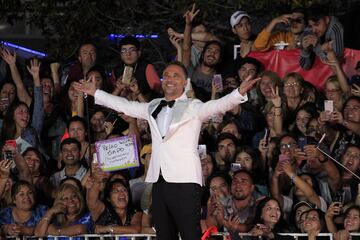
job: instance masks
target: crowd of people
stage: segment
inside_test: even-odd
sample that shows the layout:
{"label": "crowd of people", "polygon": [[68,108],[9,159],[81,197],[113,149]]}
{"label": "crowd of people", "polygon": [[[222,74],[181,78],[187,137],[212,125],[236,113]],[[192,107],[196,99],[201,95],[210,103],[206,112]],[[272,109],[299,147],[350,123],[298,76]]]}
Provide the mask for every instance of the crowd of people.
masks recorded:
{"label": "crowd of people", "polygon": [[[199,218],[202,233],[215,225],[220,232],[229,232],[233,239],[237,239],[237,233],[249,233],[269,239],[287,239],[277,233],[307,233],[309,239],[315,240],[318,233],[333,233],[336,240],[349,239],[349,234],[360,231],[360,60],[355,67],[356,75],[347,77],[343,70],[343,28],[336,16],[330,15],[324,6],[314,5],[306,9],[293,9],[287,14],[276,17],[255,37],[251,29],[251,16],[241,9],[230,16],[231,28],[241,48],[236,58],[230,54],[224,41],[210,31],[204,23],[196,20],[199,11],[195,6],[184,15],[185,27],[183,32],[168,28],[169,39],[176,51],[175,65],[184,68],[189,77],[183,97],[210,103],[234,91],[245,82],[258,81],[247,93],[241,104],[204,119],[198,140],[202,177]],[[159,205],[159,195],[153,200],[153,183],[146,182],[153,149],[159,146],[152,141],[149,122],[99,105],[96,97],[79,90],[79,82],[94,81],[97,89],[133,101],[148,103],[164,95],[164,89],[173,87],[165,82],[169,73],[164,71],[161,79],[153,65],[142,56],[140,42],[132,36],[125,36],[119,44],[121,63],[113,69],[110,77],[106,74],[102,64],[97,58],[97,48],[92,42],[86,42],[79,46],[77,62],[65,68],[58,63],[47,64],[36,58],[25,60],[26,67],[21,66],[16,53],[4,48],[0,49],[2,60],[7,66],[7,73],[0,80],[0,106],[2,159],[0,163],[0,213],[1,235],[6,236],[22,235],[29,236],[73,236],[90,233],[129,234],[138,233],[157,234],[152,205]],[[283,51],[299,49],[299,65],[305,69],[311,69],[316,57],[333,69],[333,75],[326,80],[322,90],[310,83],[315,79],[304,79],[298,72],[290,72],[283,76],[269,70],[256,59],[248,56],[251,51],[265,52],[276,49]],[[141,167],[107,172],[94,160],[95,142],[125,136],[135,136]],[[180,154],[187,150],[186,143],[180,144],[171,151]],[[167,137],[168,126],[159,130],[165,142]],[[161,169],[161,181],[172,179]],[[194,114],[186,110],[184,115]],[[193,166],[176,165],[184,168]],[[331,160],[331,156],[341,164]],[[187,132],[180,127],[178,131]]]}

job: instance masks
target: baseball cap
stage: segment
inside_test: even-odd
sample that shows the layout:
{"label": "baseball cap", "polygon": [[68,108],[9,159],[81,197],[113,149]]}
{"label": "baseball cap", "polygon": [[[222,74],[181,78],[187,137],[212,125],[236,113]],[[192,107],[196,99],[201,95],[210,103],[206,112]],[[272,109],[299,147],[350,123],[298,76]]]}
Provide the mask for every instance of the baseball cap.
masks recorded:
{"label": "baseball cap", "polygon": [[358,61],[356,65],[355,70],[359,69],[360,67],[360,61]]}
{"label": "baseball cap", "polygon": [[244,11],[235,11],[237,12],[233,13],[230,19],[230,23],[232,28],[234,27],[240,22],[243,17],[247,17],[250,18],[250,16]]}

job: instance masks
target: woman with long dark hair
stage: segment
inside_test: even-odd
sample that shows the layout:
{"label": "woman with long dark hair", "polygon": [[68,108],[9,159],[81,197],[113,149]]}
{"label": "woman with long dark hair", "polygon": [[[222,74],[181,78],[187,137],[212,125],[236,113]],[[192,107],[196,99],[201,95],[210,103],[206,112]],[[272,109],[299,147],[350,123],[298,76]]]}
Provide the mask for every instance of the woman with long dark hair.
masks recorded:
{"label": "woman with long dark hair", "polygon": [[131,192],[127,183],[122,180],[117,180],[109,181],[105,187],[104,192],[104,200],[100,200],[101,182],[95,173],[95,177],[89,179],[86,185],[87,189],[87,203],[92,217],[96,224],[95,232],[99,234],[103,233],[120,234],[131,234],[140,233],[141,231],[142,212],[134,209],[132,205]]}
{"label": "woman with long dark hair", "polygon": [[254,221],[254,225],[250,232],[253,236],[261,236],[266,239],[275,239],[276,233],[280,232],[284,232],[284,228],[285,226],[283,218],[283,213],[280,206],[279,202],[275,199],[266,197],[257,204],[255,217]]}

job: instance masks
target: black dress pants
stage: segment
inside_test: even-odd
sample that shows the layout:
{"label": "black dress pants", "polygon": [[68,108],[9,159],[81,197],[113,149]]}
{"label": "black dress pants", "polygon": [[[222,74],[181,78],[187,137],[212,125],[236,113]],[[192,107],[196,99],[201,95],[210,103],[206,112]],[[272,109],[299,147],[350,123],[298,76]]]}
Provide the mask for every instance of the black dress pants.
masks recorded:
{"label": "black dress pants", "polygon": [[158,182],[154,183],[152,190],[152,209],[153,221],[155,224],[157,239],[162,240],[174,240],[179,239],[178,235],[180,232],[181,240],[199,240],[201,237],[200,217],[201,205],[201,194],[202,190],[200,185],[193,183],[169,183],[164,180],[162,176],[160,176]]}

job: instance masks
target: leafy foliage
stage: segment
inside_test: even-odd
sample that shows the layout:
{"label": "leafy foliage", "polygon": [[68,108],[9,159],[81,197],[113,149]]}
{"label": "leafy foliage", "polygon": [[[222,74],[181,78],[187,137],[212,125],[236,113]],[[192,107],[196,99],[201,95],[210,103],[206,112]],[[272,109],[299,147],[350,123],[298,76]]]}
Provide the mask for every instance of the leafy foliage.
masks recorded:
{"label": "leafy foliage", "polygon": [[[171,50],[167,38],[166,29],[171,26],[178,31],[182,31],[184,22],[182,16],[186,9],[192,5],[193,1],[187,0],[178,1],[164,0],[104,0],[100,1],[92,0],[53,0],[49,1],[37,0],[1,0],[0,16],[5,16],[10,24],[19,19],[23,19],[26,13],[30,13],[30,23],[40,28],[47,41],[48,53],[56,58],[64,60],[73,55],[80,43],[93,38],[104,49],[109,50],[105,59],[114,54],[118,54],[115,45],[107,40],[107,36],[111,33],[133,34],[138,33],[148,34],[157,33],[162,37],[158,40],[147,40],[145,44],[145,52],[152,60],[161,64],[166,61]],[[197,7],[201,9],[201,17],[217,35],[226,39],[234,38],[230,31],[229,18],[232,13],[239,9],[244,9],[252,16],[254,21],[263,16],[274,16],[288,11],[292,8],[306,6],[314,2],[326,3],[333,11],[338,12],[342,10],[342,1],[330,0],[326,1],[292,0],[203,0],[197,2]]]}

